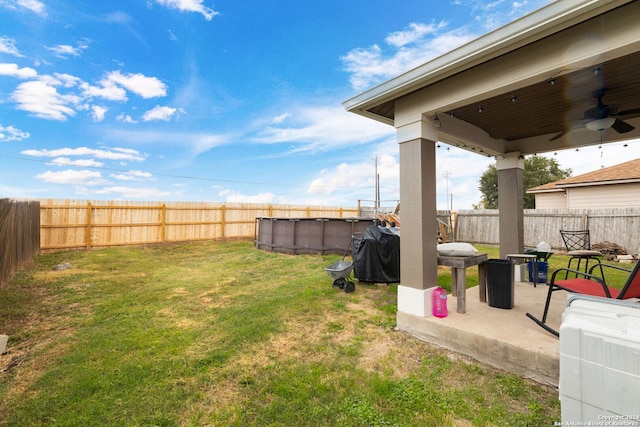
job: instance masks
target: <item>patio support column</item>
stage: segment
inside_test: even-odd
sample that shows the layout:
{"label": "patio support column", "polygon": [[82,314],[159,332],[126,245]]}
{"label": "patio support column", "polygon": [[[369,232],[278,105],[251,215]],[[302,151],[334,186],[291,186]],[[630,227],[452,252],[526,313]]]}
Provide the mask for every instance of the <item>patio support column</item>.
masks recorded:
{"label": "patio support column", "polygon": [[431,296],[433,288],[437,285],[437,233],[436,210],[436,151],[437,130],[429,121],[421,119],[397,128],[400,157],[400,196],[402,224],[401,229],[400,249],[401,255],[400,259],[401,283],[398,287],[398,311],[421,317],[431,316]]}
{"label": "patio support column", "polygon": [[506,258],[507,254],[521,253],[524,248],[524,223],[523,216],[524,200],[523,185],[524,157],[518,152],[507,153],[503,158],[497,158],[496,167],[498,171],[498,196],[499,218],[499,236],[500,258]]}

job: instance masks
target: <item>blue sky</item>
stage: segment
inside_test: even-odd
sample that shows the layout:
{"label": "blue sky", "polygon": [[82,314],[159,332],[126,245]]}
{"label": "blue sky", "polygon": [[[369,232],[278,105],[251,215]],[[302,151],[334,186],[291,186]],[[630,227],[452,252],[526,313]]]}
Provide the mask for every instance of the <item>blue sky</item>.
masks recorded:
{"label": "blue sky", "polygon": [[[355,206],[358,200],[374,199],[376,157],[383,205],[393,206],[399,197],[398,149],[393,128],[345,111],[341,103],[365,90],[549,3],[542,0],[485,2],[474,0],[430,2],[407,0],[393,4],[377,0],[274,1],[144,0],[115,1],[41,0],[0,0],[0,197],[274,203]],[[444,145],[438,151],[438,207],[445,209],[453,197],[453,209],[467,209],[479,201],[478,180],[492,160]],[[558,153],[560,166],[581,173],[637,157],[615,145],[601,150],[594,147],[571,153]]]}

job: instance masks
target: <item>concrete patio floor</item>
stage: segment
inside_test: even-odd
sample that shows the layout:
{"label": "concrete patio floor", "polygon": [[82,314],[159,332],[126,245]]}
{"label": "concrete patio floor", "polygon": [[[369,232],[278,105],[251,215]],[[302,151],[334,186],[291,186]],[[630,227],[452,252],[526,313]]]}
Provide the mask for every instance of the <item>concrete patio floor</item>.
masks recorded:
{"label": "concrete patio floor", "polygon": [[[558,386],[559,378],[559,339],[543,329],[525,315],[527,311],[540,318],[544,308],[548,286],[540,283],[535,288],[530,282],[516,282],[514,292],[514,309],[495,308],[479,301],[479,287],[468,288],[466,292],[466,313],[462,314],[456,312],[456,297],[448,295],[448,316],[444,318],[428,317],[424,318],[401,312],[397,314],[397,327],[420,339],[469,356],[481,362],[551,386]],[[555,292],[553,296],[547,322],[553,329],[559,329],[568,294],[567,292]]]}

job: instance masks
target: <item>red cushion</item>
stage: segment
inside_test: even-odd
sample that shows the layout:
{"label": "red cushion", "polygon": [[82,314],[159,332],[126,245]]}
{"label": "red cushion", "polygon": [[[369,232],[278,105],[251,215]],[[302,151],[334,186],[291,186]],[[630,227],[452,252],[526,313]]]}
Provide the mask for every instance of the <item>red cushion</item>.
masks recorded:
{"label": "red cushion", "polygon": [[625,299],[628,298],[640,298],[640,274],[636,274],[628,288],[626,293],[625,295]]}
{"label": "red cushion", "polygon": [[[587,295],[603,297],[607,297],[601,284],[597,282],[589,280],[585,278],[573,278],[575,279],[562,280],[558,281],[554,284],[568,291]],[[621,291],[615,288],[608,287],[612,299],[613,298],[617,298],[620,292]]]}

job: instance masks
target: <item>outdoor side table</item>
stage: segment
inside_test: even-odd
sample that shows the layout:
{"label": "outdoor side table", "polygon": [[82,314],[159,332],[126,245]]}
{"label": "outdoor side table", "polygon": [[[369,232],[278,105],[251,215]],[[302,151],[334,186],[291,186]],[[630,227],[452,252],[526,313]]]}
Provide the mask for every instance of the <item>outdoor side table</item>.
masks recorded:
{"label": "outdoor side table", "polygon": [[510,254],[506,255],[506,259],[513,260],[517,260],[525,262],[532,261],[533,273],[533,283],[534,287],[537,287],[538,273],[538,255],[535,253],[531,253],[529,254]]}
{"label": "outdoor side table", "polygon": [[465,269],[471,266],[478,265],[479,298],[481,302],[486,302],[486,280],[485,267],[484,263],[488,258],[486,252],[475,256],[437,256],[437,265],[447,266],[451,267],[452,285],[451,284],[452,293],[457,299],[457,313],[466,313],[466,278]]}

